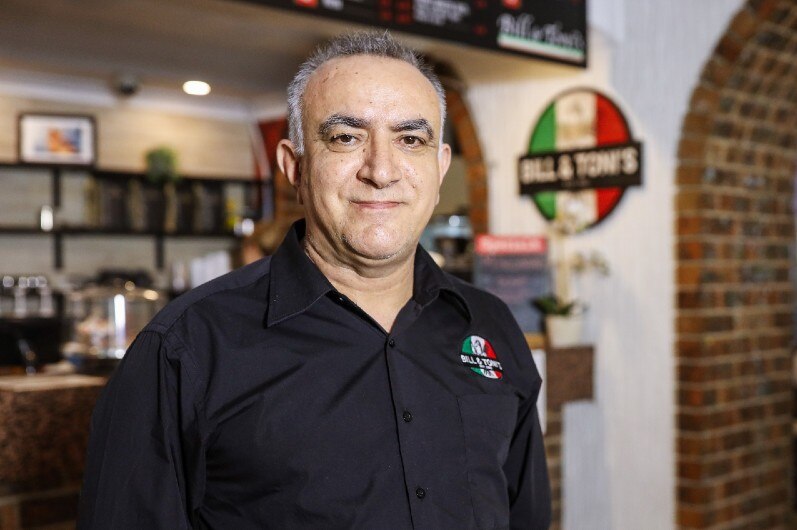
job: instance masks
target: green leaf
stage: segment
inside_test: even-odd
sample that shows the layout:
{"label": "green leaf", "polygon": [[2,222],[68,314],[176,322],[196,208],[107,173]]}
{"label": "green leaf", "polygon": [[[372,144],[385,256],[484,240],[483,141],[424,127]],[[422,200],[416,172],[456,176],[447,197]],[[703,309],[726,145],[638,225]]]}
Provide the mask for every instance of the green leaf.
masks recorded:
{"label": "green leaf", "polygon": [[177,172],[177,155],[173,149],[166,147],[158,147],[150,150],[146,154],[146,174],[148,179],[152,182],[162,184],[179,180],[179,176]]}
{"label": "green leaf", "polygon": [[573,314],[577,305],[576,301],[565,302],[560,300],[553,294],[549,294],[542,297],[536,298],[533,300],[533,304],[545,315],[558,315],[565,316]]}

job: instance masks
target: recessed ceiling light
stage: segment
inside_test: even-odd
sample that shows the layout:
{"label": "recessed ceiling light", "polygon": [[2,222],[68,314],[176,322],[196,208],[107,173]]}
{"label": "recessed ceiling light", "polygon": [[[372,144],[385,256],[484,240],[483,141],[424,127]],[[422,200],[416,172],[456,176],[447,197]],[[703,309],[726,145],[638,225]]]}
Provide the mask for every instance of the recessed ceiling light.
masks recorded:
{"label": "recessed ceiling light", "polygon": [[210,84],[202,81],[192,80],[184,83],[183,88],[184,92],[190,95],[203,96],[209,94],[211,90]]}

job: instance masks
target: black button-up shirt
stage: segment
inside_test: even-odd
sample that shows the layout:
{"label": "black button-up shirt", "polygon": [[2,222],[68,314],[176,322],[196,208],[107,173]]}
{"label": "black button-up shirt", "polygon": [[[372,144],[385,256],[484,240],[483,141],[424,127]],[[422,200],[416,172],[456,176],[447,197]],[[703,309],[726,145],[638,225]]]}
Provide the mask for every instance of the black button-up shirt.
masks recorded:
{"label": "black button-up shirt", "polygon": [[442,272],[419,246],[416,256],[413,295],[388,332],[333,287],[300,248],[303,225],[298,222],[276,254],[197,288],[169,304],[139,335],[111,379],[95,409],[81,501],[79,529],[209,528],[222,529],[546,529],[550,519],[550,497],[543,445],[535,404],[541,383],[524,338],[506,306],[496,298]]}

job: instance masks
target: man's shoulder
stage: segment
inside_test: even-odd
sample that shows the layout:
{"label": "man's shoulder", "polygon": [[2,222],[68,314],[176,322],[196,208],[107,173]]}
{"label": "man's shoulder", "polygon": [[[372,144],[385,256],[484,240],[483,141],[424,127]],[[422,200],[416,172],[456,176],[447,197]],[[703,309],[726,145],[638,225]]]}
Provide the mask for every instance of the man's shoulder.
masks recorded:
{"label": "man's shoulder", "polygon": [[253,263],[234,270],[194,288],[172,300],[153,318],[146,328],[148,330],[166,333],[180,320],[186,318],[195,318],[200,315],[212,316],[235,312],[235,308],[246,306],[248,301],[263,304],[267,302],[268,281],[271,269],[271,257],[266,257]]}
{"label": "man's shoulder", "polygon": [[474,317],[480,314],[485,314],[494,315],[497,311],[503,315],[511,313],[505,302],[495,295],[487,291],[448,273],[446,273],[449,278],[456,289],[466,301]]}

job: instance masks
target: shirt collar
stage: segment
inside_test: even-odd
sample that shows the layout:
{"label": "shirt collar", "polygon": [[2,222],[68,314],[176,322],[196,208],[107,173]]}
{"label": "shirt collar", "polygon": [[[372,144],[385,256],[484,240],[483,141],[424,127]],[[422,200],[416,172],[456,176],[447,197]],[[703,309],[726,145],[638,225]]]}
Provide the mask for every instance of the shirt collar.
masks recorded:
{"label": "shirt collar", "polygon": [[305,253],[301,245],[305,230],[304,220],[300,220],[294,223],[281,244],[272,257],[269,285],[269,300],[266,323],[270,326],[304,311],[312,305],[320,298],[334,289],[330,282],[311,261]]}
{"label": "shirt collar", "polygon": [[472,321],[472,315],[467,302],[453,278],[442,270],[422,246],[418,245],[416,250],[414,268],[413,299],[424,308],[431,303],[442,293],[461,311],[468,321]]}
{"label": "shirt collar", "polygon": [[[305,231],[305,220],[298,220],[289,230],[283,242],[272,257],[269,285],[269,301],[265,325],[271,326],[305,311],[324,295],[335,290],[332,285],[305,253],[301,244]],[[424,249],[419,244],[415,255],[414,274],[413,299],[423,307],[428,306],[443,292],[454,296],[449,297],[469,321],[472,317],[467,302],[452,279],[442,271]]]}

